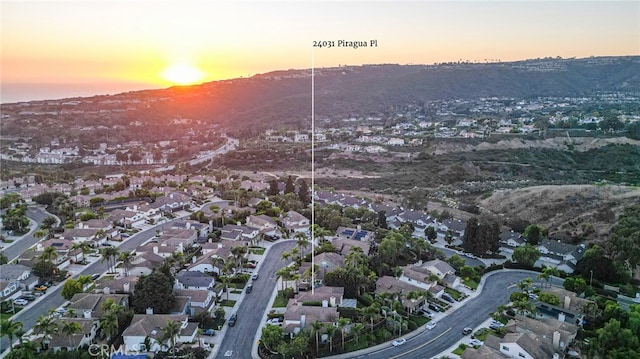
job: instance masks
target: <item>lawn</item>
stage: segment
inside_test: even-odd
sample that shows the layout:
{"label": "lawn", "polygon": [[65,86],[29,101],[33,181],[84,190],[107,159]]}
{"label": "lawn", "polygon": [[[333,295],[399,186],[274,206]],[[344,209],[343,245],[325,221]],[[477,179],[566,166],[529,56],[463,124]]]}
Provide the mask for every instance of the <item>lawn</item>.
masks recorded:
{"label": "lawn", "polygon": [[258,255],[263,255],[266,249],[261,247],[252,247],[254,248],[250,248],[249,251],[250,253]]}
{"label": "lawn", "polygon": [[460,344],[453,352],[453,354],[460,356],[468,346],[465,344]]}
{"label": "lawn", "polygon": [[288,299],[284,297],[279,293],[276,297],[275,299],[272,307],[276,308],[277,307],[286,307],[288,302]]}
{"label": "lawn", "polygon": [[464,281],[463,279],[463,284],[472,289],[472,290],[476,290],[478,286],[478,283],[470,279],[465,279]]}
{"label": "lawn", "polygon": [[462,297],[462,293],[454,289],[450,288],[445,288],[445,292],[451,296],[451,297],[457,301]]}
{"label": "lawn", "polygon": [[416,323],[417,327],[420,327],[424,325],[430,321],[430,319],[424,316],[420,315],[412,315],[409,319]]}
{"label": "lawn", "polygon": [[220,304],[221,306],[232,307],[236,304],[236,301],[234,300],[222,300]]}

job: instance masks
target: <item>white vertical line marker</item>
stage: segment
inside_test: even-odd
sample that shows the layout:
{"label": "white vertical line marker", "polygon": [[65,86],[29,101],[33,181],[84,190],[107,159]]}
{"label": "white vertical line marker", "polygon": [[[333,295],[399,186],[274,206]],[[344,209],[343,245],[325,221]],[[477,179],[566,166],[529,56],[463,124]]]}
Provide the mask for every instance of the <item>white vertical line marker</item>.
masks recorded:
{"label": "white vertical line marker", "polygon": [[311,242],[312,249],[311,272],[311,277],[312,295],[314,294],[315,280],[315,271],[314,267],[315,261],[315,244],[314,246],[315,238],[314,228],[315,222],[315,208],[314,204],[315,202],[314,198],[315,182],[315,113],[315,88],[314,54],[314,50],[312,46],[311,53],[311,188]]}

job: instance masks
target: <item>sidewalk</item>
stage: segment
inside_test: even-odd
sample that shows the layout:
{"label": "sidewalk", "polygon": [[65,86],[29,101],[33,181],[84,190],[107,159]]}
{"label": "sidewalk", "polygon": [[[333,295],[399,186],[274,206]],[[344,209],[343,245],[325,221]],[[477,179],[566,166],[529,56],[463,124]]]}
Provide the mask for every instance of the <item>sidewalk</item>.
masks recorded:
{"label": "sidewalk", "polygon": [[[218,351],[228,329],[228,324],[226,320],[221,329],[216,331],[216,335],[203,342],[212,344],[214,345],[207,359],[213,359],[218,355]],[[276,285],[263,315],[262,323],[256,332],[254,342],[252,349],[252,357],[258,359],[257,342],[261,336],[261,328],[265,325],[268,312],[277,292],[278,285]],[[229,316],[237,311],[247,293],[244,290],[239,294],[229,293],[229,299],[236,301],[233,307],[222,307],[225,311],[225,318],[229,318]],[[249,254],[250,259],[258,259],[258,265],[253,269],[249,271],[252,273],[258,273],[271,247],[275,243],[267,241],[264,241],[258,245],[265,248],[265,252],[261,255]],[[226,293],[224,296],[226,300]],[[217,307],[213,307],[212,310],[216,308]]]}

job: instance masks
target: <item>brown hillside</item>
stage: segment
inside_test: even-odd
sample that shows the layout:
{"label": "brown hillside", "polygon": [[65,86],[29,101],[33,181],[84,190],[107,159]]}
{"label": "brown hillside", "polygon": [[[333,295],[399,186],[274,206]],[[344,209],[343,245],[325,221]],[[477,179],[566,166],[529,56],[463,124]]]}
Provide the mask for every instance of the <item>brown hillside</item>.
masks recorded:
{"label": "brown hillside", "polygon": [[599,241],[606,240],[611,227],[624,208],[640,201],[640,189],[631,187],[609,185],[605,186],[585,185],[568,185],[564,186],[539,186],[508,190],[497,190],[490,197],[480,200],[480,206],[493,213],[508,218],[519,218],[549,229],[550,236],[567,240],[579,241],[583,239],[590,241]]}

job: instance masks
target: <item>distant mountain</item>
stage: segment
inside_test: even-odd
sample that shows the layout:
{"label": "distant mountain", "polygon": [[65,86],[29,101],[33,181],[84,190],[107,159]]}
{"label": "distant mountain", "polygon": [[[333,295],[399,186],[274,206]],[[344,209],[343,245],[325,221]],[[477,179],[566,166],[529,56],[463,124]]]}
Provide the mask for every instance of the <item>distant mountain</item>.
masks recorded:
{"label": "distant mountain", "polygon": [[[548,58],[505,63],[447,63],[435,65],[370,65],[315,69],[315,112],[317,116],[340,116],[390,113],[395,106],[413,102],[417,103],[441,99],[465,99],[483,97],[503,97],[528,98],[545,96],[562,97],[578,97],[600,92],[640,92],[640,56],[635,56],[621,57],[599,57],[580,59],[562,59]],[[174,97],[174,103],[183,113],[236,127],[239,123],[255,129],[278,124],[301,125],[311,117],[311,70],[290,70],[267,73],[248,78],[213,82],[196,86],[150,91],[144,91],[145,95]]]}
{"label": "distant mountain", "polygon": [[[317,118],[343,116],[358,116],[391,114],[399,107],[408,103],[420,104],[429,101],[443,99],[469,99],[483,97],[531,98],[548,96],[559,97],[579,97],[601,92],[640,92],[640,56],[598,57],[580,59],[549,58],[503,63],[446,63],[434,65],[366,65],[315,69],[315,113]],[[139,100],[160,99],[147,109],[155,114],[188,117],[207,123],[218,123],[232,131],[242,131],[244,135],[256,134],[269,127],[307,128],[311,115],[311,69],[278,71],[239,79],[212,82],[193,86],[131,92],[108,97],[109,99],[134,98]]]}

